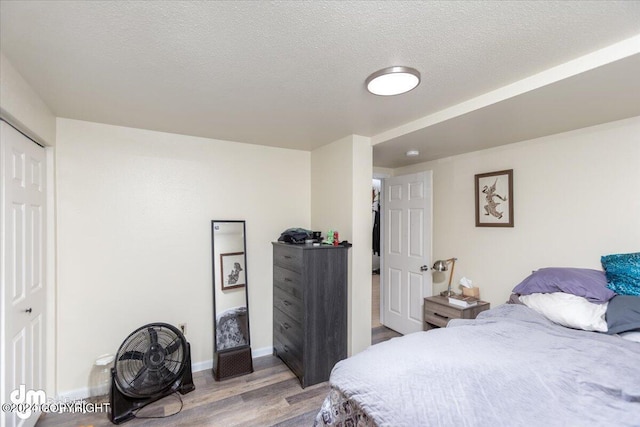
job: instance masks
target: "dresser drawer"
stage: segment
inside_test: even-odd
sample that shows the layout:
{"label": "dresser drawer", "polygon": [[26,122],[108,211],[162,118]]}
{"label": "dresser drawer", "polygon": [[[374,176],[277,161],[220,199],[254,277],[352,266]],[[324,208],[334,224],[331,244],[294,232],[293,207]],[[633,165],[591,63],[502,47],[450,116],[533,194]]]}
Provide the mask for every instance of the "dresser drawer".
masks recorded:
{"label": "dresser drawer", "polygon": [[296,376],[302,378],[304,374],[302,359],[302,353],[289,342],[286,337],[274,331],[273,343],[274,345],[274,354],[279,357],[286,363]]}
{"label": "dresser drawer", "polygon": [[302,301],[280,289],[279,287],[274,286],[273,291],[273,302],[274,308],[281,311],[289,316],[300,324],[303,324],[303,310]]}
{"label": "dresser drawer", "polygon": [[295,348],[301,351],[303,346],[302,342],[303,334],[301,325],[296,321],[280,310],[274,307],[273,314],[273,326],[274,332],[287,339],[288,342]]}
{"label": "dresser drawer", "polygon": [[303,251],[300,249],[290,245],[284,244],[275,244],[273,253],[274,261],[273,259],[274,264],[299,273],[302,273],[302,261]]}
{"label": "dresser drawer", "polygon": [[302,282],[301,274],[275,265],[273,266],[274,285],[286,292],[296,297],[301,300],[303,300]]}

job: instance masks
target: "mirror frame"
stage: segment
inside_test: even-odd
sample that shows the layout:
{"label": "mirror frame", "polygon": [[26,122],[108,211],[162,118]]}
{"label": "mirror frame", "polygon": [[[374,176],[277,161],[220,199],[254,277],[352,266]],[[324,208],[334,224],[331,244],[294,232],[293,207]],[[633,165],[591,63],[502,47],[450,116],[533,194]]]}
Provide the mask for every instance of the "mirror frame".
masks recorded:
{"label": "mirror frame", "polygon": [[[214,354],[234,351],[251,347],[250,331],[249,302],[248,293],[248,281],[246,247],[246,222],[243,220],[211,220],[211,237],[212,269],[212,280],[213,284],[212,288],[213,306],[213,344]],[[217,341],[217,320],[216,297],[216,292],[219,287],[220,291],[227,290],[234,290],[244,288],[245,296],[245,301],[247,321],[247,344],[240,345],[235,347],[218,350]],[[222,256],[216,257],[215,252],[215,238],[216,224],[221,223],[242,223],[242,234],[244,250],[244,275],[245,281],[244,285],[231,286],[224,288],[223,279],[221,276],[221,270],[217,269],[222,261]],[[217,276],[221,278],[221,284],[217,286],[216,281]],[[232,255],[238,255],[236,252]]]}

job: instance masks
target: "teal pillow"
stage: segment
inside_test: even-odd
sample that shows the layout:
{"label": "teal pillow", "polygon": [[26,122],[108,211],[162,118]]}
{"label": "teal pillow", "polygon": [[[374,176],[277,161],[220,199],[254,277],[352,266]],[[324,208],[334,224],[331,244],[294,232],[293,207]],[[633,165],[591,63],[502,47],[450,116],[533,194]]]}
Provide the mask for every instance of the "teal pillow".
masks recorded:
{"label": "teal pillow", "polygon": [[604,269],[608,283],[607,287],[618,294],[625,295],[631,295],[640,296],[640,252],[635,253],[606,255],[601,257],[601,262]]}

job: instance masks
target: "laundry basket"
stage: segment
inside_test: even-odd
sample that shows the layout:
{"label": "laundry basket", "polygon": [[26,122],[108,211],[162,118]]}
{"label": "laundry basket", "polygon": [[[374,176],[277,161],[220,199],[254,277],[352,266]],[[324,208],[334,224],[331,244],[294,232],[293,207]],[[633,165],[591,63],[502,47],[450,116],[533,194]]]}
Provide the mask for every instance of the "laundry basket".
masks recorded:
{"label": "laundry basket", "polygon": [[109,401],[109,393],[111,382],[111,369],[113,365],[115,355],[106,354],[99,357],[96,361],[91,371],[89,383],[90,383],[90,401],[97,403],[105,403]]}

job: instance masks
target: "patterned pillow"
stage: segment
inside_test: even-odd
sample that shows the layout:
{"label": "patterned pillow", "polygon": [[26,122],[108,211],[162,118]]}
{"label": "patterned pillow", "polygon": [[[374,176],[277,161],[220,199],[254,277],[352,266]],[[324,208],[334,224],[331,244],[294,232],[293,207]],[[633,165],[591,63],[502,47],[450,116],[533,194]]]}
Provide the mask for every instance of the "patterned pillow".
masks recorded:
{"label": "patterned pillow", "polygon": [[625,295],[631,295],[640,296],[640,252],[635,253],[606,255],[601,257],[601,262],[605,272],[608,283],[607,287],[618,294]]}

